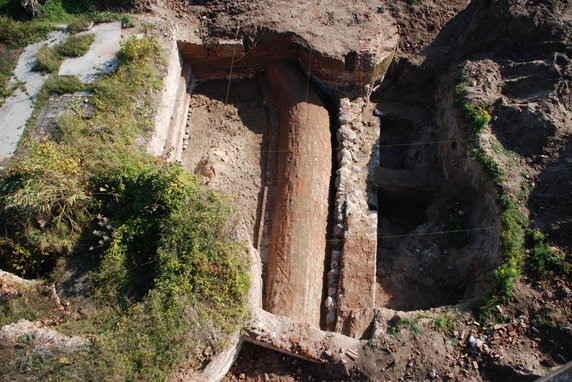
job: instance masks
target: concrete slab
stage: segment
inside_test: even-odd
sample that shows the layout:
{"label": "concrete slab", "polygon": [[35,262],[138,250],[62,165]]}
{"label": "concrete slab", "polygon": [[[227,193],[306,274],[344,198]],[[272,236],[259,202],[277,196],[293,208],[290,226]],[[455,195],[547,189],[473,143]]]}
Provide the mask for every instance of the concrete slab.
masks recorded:
{"label": "concrete slab", "polygon": [[79,34],[95,34],[95,39],[89,51],[83,56],[75,58],[68,58],[61,64],[59,75],[75,75],[83,82],[88,83],[92,82],[103,74],[110,72],[116,69],[119,63],[116,55],[119,53],[122,34],[121,22],[120,21],[95,25],[91,30]]}
{"label": "concrete slab", "polygon": [[48,77],[48,75],[31,71],[35,61],[39,48],[46,44],[52,46],[63,41],[68,34],[60,31],[50,33],[46,40],[26,47],[20,56],[12,78],[11,83],[22,82],[24,86],[17,89],[11,96],[7,98],[5,103],[0,109],[0,166],[12,156],[23,132],[26,122],[30,117],[39,91]]}

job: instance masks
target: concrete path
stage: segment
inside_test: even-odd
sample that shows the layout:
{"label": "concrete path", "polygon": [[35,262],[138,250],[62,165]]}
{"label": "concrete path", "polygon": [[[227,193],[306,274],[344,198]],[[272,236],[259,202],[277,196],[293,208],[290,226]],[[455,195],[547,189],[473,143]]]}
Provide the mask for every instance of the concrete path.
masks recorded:
{"label": "concrete path", "polygon": [[103,74],[114,70],[118,65],[117,55],[120,49],[120,42],[122,34],[121,22],[116,22],[95,25],[90,31],[79,33],[82,34],[95,34],[95,39],[91,48],[84,56],[66,59],[62,64],[59,71],[59,75],[75,75],[83,82],[88,83],[92,82]]}
{"label": "concrete path", "polygon": [[12,78],[11,83],[18,81],[24,83],[24,86],[17,89],[11,96],[7,98],[5,103],[0,109],[0,166],[11,157],[15,150],[24,129],[26,122],[30,117],[39,91],[48,77],[48,75],[32,71],[39,48],[46,44],[52,46],[61,42],[66,38],[67,34],[57,30],[49,35],[47,40],[27,46],[20,56]]}
{"label": "concrete path", "polygon": [[[0,109],[0,169],[13,154],[22,135],[26,122],[31,116],[39,92],[49,75],[32,71],[39,48],[46,44],[52,46],[61,43],[67,38],[68,34],[60,31],[50,33],[47,40],[27,46],[20,56],[11,83],[18,81],[25,84],[11,95]],[[121,21],[95,25],[90,31],[81,34],[92,33],[96,35],[95,40],[87,54],[81,57],[64,59],[58,74],[63,75],[75,75],[83,82],[89,83],[93,81],[104,73],[114,70],[118,64],[117,55],[120,49],[120,42],[122,34]]]}

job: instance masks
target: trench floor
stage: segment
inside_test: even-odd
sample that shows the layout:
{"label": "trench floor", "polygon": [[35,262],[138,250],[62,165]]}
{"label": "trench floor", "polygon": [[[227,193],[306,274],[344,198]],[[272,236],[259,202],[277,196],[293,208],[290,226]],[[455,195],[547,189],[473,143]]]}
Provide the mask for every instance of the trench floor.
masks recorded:
{"label": "trench floor", "polygon": [[204,183],[208,184],[218,191],[234,198],[234,204],[238,209],[238,215],[244,222],[251,236],[255,238],[262,202],[266,156],[266,146],[265,135],[269,130],[268,112],[264,104],[256,79],[232,80],[227,101],[228,81],[210,81],[198,86],[191,98],[187,124],[188,142],[182,158],[182,164],[187,169],[202,176]]}

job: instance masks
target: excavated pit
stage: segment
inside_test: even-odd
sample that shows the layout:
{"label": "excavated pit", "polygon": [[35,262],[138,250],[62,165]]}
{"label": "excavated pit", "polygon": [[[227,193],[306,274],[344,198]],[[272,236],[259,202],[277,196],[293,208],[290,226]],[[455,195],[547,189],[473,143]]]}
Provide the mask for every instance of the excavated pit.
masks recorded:
{"label": "excavated pit", "polygon": [[[187,170],[200,175],[204,183],[234,198],[241,230],[260,264],[253,269],[255,279],[262,279],[251,296],[254,325],[244,339],[259,345],[322,363],[326,355],[312,345],[301,351],[296,344],[303,339],[290,328],[313,328],[311,342],[328,335],[320,329],[341,333],[339,346],[348,338],[367,339],[380,309],[415,310],[452,304],[484,293],[485,277],[494,262],[494,256],[476,256],[499,242],[478,233],[451,235],[442,232],[462,227],[470,230],[489,221],[492,213],[476,199],[481,178],[455,174],[448,166],[450,159],[463,160],[458,144],[439,144],[451,132],[443,128],[443,118],[417,100],[399,99],[403,91],[384,84],[371,100],[366,95],[344,98],[362,75],[374,76],[375,66],[364,69],[364,57],[348,53],[343,61],[312,53],[311,48],[293,34],[263,34],[254,42],[233,40],[204,45],[179,41],[176,45],[182,76],[171,80],[178,84],[179,96],[175,97],[171,127],[182,124],[182,133],[166,133],[165,155],[181,162]],[[258,332],[280,324],[285,331],[263,339]],[[337,72],[341,82],[332,85]],[[318,94],[326,98],[327,107]],[[168,142],[176,143],[169,150]]]}
{"label": "excavated pit", "polygon": [[[377,190],[379,204],[376,303],[378,307],[404,311],[416,310],[456,304],[464,300],[480,296],[487,292],[490,272],[498,260],[498,234],[495,205],[477,195],[491,195],[488,183],[464,157],[466,141],[462,131],[457,130],[455,125],[434,111],[443,105],[432,103],[432,87],[426,84],[422,74],[408,72],[407,68],[397,66],[394,75],[373,96],[380,118],[379,168],[372,178]],[[401,82],[394,81],[401,76]]]}

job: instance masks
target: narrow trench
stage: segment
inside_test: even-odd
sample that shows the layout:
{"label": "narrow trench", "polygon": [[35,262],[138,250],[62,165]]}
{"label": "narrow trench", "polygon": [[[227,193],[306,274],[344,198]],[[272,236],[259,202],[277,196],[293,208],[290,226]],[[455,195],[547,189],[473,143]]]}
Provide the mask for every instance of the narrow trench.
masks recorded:
{"label": "narrow trench", "polygon": [[[253,77],[233,80],[211,80],[198,83],[191,97],[187,121],[187,141],[181,162],[186,169],[201,176],[202,181],[220,192],[233,196],[238,209],[239,223],[245,227],[254,246],[259,252],[263,267],[263,297],[268,293],[268,270],[269,252],[275,240],[271,231],[279,165],[281,152],[279,144],[280,128],[280,118],[274,92],[264,71],[258,71]],[[314,297],[316,306],[323,308],[324,297],[327,293],[326,272],[329,256],[329,240],[332,230],[331,220],[334,191],[335,156],[333,150],[327,152],[332,168],[328,176],[327,207],[327,221],[324,236],[325,248],[319,259],[323,263],[322,284],[316,284],[315,278],[303,281],[308,284],[321,285],[321,291],[319,298]],[[337,107],[334,97],[324,97],[328,90],[320,92],[330,118],[330,144],[334,145]],[[323,327],[323,309],[317,308],[318,320],[315,324]],[[312,87],[312,93],[315,85],[304,79],[304,85]],[[299,64],[294,64],[299,72],[304,73]],[[313,211],[302,212],[312,215]]]}
{"label": "narrow trench", "polygon": [[331,174],[329,187],[328,204],[328,211],[326,237],[326,251],[324,255],[324,266],[320,326],[324,330],[329,330],[326,320],[326,314],[327,310],[324,304],[328,295],[328,289],[338,286],[329,284],[328,275],[332,258],[332,249],[336,244],[333,232],[335,224],[335,204],[336,188],[335,186],[336,172],[338,168],[337,153],[337,143],[336,134],[339,127],[338,115],[339,105],[339,98],[334,95],[332,90],[314,80],[310,76],[310,82],[323,102],[328,112],[330,122],[331,144],[332,149],[331,154]]}

